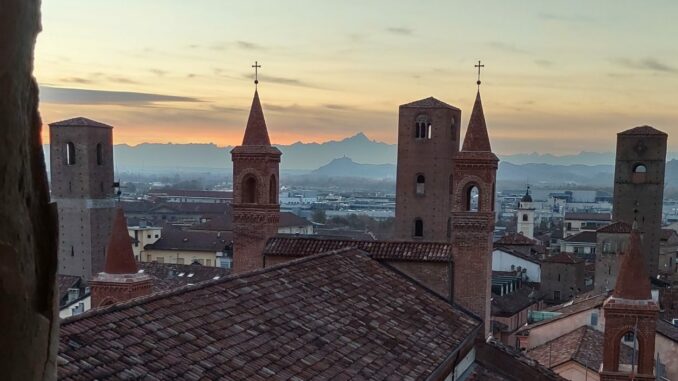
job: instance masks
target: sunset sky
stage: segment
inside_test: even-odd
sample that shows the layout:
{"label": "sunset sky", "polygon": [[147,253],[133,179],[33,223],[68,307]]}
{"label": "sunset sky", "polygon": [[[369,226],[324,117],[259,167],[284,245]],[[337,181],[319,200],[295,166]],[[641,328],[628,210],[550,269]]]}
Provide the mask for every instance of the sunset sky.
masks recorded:
{"label": "sunset sky", "polygon": [[[43,30],[37,41],[35,74],[41,86],[41,113],[45,123],[82,115],[115,126],[115,143],[153,142],[239,144],[254,90],[252,64],[257,59],[261,63],[259,89],[272,141],[280,144],[340,139],[362,131],[370,138],[395,144],[398,105],[431,96],[462,108],[465,126],[476,91],[476,61],[484,60],[481,94],[494,150],[502,154],[529,152],[565,154],[583,151],[614,151],[615,132],[646,123],[672,134],[678,133],[678,48],[675,22],[678,6],[676,1],[466,1],[375,1],[71,0],[42,1]],[[678,139],[669,138],[669,150],[678,150]]]}

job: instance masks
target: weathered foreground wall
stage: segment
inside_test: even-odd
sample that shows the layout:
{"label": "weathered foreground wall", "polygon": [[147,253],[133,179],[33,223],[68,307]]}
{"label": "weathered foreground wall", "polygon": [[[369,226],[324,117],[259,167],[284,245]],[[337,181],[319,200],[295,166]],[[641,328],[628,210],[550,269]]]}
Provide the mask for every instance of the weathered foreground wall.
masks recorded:
{"label": "weathered foreground wall", "polygon": [[55,380],[56,339],[58,326],[54,294],[57,240],[55,208],[50,205],[45,167],[40,138],[41,121],[38,112],[38,88],[32,76],[35,39],[40,29],[40,2],[36,0],[0,0],[0,377],[4,380]]}

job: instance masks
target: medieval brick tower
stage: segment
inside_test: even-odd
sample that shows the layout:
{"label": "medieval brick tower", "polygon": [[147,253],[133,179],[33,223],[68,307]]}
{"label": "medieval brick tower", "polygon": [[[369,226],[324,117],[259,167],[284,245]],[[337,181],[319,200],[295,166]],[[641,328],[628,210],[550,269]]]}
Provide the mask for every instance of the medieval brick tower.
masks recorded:
{"label": "medieval brick tower", "polygon": [[420,239],[428,241],[449,241],[451,233],[451,214],[450,201],[451,197],[452,161],[454,156],[459,150],[461,110],[431,97],[400,106],[399,111],[395,234],[394,238],[402,240]]}
{"label": "medieval brick tower", "polygon": [[255,92],[242,144],[231,151],[233,164],[233,186],[234,190],[233,213],[234,236],[233,251],[233,271],[237,273],[253,270],[263,267],[263,259],[262,252],[267,240],[277,233],[279,218],[279,167],[281,152],[276,148],[271,146],[257,90]]}
{"label": "medieval brick tower", "polygon": [[498,157],[492,153],[481,101],[480,92],[478,91],[461,151],[456,154],[453,162],[452,195],[452,223],[451,232],[455,265],[454,282],[454,300],[483,319],[485,326],[485,336],[490,335],[490,321],[492,241],[494,225],[495,185]]}
{"label": "medieval brick tower", "polygon": [[112,133],[112,127],[108,125],[81,117],[50,124],[50,156],[51,198],[58,204],[59,228],[58,273],[66,275],[76,275],[86,279],[103,270],[106,245],[108,241],[115,208]]}
{"label": "medieval brick tower", "polygon": [[[602,373],[600,373],[600,381],[643,380],[655,380],[654,371],[654,363],[656,324],[659,309],[657,303],[653,301],[651,294],[651,287],[648,273],[645,269],[645,258],[642,254],[639,232],[634,224],[631,235],[627,254],[623,255],[619,273],[613,293],[605,302],[603,306],[605,323]],[[620,355],[623,337],[630,335],[636,340],[636,362],[631,364],[622,363]]]}
{"label": "medieval brick tower", "polygon": [[656,276],[658,269],[658,265],[662,212],[667,140],[668,135],[649,126],[641,126],[617,134],[617,145],[615,175],[613,216],[615,221],[622,221],[630,225],[636,220],[642,236],[642,252],[645,257],[646,267],[650,276]]}
{"label": "medieval brick tower", "polygon": [[126,221],[122,209],[118,209],[114,221],[106,251],[106,260],[103,272],[96,274],[90,282],[91,292],[91,307],[99,307],[131,299],[137,297],[150,294],[152,290],[152,280],[150,276],[138,272],[128,232]]}

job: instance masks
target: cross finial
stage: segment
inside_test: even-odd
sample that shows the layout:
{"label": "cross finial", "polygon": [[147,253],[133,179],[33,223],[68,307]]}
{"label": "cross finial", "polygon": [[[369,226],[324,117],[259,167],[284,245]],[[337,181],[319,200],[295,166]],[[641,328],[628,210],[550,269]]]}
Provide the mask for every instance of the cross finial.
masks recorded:
{"label": "cross finial", "polygon": [[477,83],[478,87],[480,86],[481,82],[480,78],[481,70],[485,65],[480,63],[482,62],[479,59],[478,64],[474,65],[474,67],[478,68],[478,76]]}
{"label": "cross finial", "polygon": [[261,65],[258,64],[258,61],[255,61],[255,64],[251,67],[255,69],[255,79],[254,81],[255,85],[258,85],[259,81],[258,80],[258,68],[261,68]]}

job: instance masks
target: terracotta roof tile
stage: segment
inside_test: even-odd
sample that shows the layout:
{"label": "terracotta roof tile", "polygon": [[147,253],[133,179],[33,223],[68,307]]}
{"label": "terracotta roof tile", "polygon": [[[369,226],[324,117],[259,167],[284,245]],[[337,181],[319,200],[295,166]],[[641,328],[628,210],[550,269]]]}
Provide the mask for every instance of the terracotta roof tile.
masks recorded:
{"label": "terracotta roof tile", "polygon": [[60,328],[58,377],[62,380],[125,379],[202,379],[249,380],[372,379],[407,380],[424,379],[448,359],[449,355],[467,339],[476,335],[481,325],[480,321],[356,250],[316,255],[268,268],[132,300],[87,312],[63,321]]}
{"label": "terracotta roof tile", "polygon": [[411,260],[426,261],[447,262],[452,260],[452,245],[447,243],[392,241],[362,241],[343,239],[335,239],[319,238],[312,236],[277,235],[269,239],[263,252],[264,256],[280,256],[301,257],[349,247],[358,249],[369,253],[372,258],[377,259]]}
{"label": "terracotta roof tile", "polygon": [[667,137],[667,134],[650,126],[645,125],[637,127],[618,133],[618,135],[666,135]]}
{"label": "terracotta roof tile", "polygon": [[439,100],[433,97],[429,97],[424,99],[401,105],[400,108],[448,108],[456,110],[460,110],[453,106]]}
{"label": "terracotta roof tile", "polygon": [[543,298],[543,293],[536,288],[528,286],[524,286],[508,294],[502,295],[493,294],[491,300],[492,316],[508,317],[512,316],[528,307]]}
{"label": "terracotta roof tile", "polygon": [[69,289],[74,288],[79,288],[80,283],[82,279],[78,276],[65,275],[57,274],[57,286],[59,294],[58,295],[58,300],[60,304],[65,300],[66,300],[69,292]]}
{"label": "terracotta roof tile", "polygon": [[538,243],[534,240],[529,238],[520,233],[510,233],[505,235],[495,242],[495,245],[519,245],[532,246]]}
{"label": "terracotta roof tile", "polygon": [[479,91],[478,91],[469,122],[462,148],[462,151],[476,152],[491,152],[491,147],[483,110],[482,103]]}
{"label": "terracotta roof tile", "polygon": [[226,247],[230,246],[233,236],[232,232],[225,232],[197,231],[183,230],[167,227],[163,229],[162,236],[156,242],[145,246],[145,250],[182,250],[215,252],[224,251]]}
{"label": "terracotta roof tile", "polygon": [[77,126],[90,127],[109,128],[113,128],[112,126],[83,117],[77,117],[71,119],[55,122],[49,124],[50,127],[59,127],[70,126],[68,127]]}
{"label": "terracotta roof tile", "polygon": [[169,290],[190,284],[195,284],[224,277],[230,274],[230,269],[208,266],[204,266],[197,264],[175,264],[151,262],[138,262],[139,271],[151,277],[153,282],[153,291],[156,292]]}
{"label": "terracotta roof tile", "polygon": [[628,247],[628,252],[622,255],[619,271],[614,289],[613,296],[619,298],[635,300],[647,300],[651,299],[651,286],[648,273],[645,265],[645,261],[641,252],[640,233],[634,228],[631,233],[630,239]]}
{"label": "terracotta roof tile", "polygon": [[611,221],[611,215],[608,213],[582,213],[566,212],[563,220],[580,220],[601,221]]}
{"label": "terracotta roof tile", "polygon": [[584,260],[573,253],[566,252],[562,252],[551,256],[543,260],[543,262],[557,263],[566,264],[576,264],[584,262]]}
{"label": "terracotta roof tile", "polygon": [[597,236],[596,231],[582,231],[578,233],[567,237],[563,240],[567,242],[584,243],[597,243]]}
{"label": "terracotta roof tile", "polygon": [[111,274],[133,274],[138,271],[132,248],[130,243],[131,239],[128,232],[126,220],[122,209],[118,208],[112,226],[112,230],[106,250],[106,259],[104,268],[104,272]]}
{"label": "terracotta roof tile", "polygon": [[242,144],[244,146],[269,146],[271,145],[263,113],[257,90],[255,92],[248,119]]}
{"label": "terracotta roof tile", "polygon": [[597,229],[597,232],[602,233],[630,233],[631,231],[631,225],[628,224],[624,222],[618,221]]}

